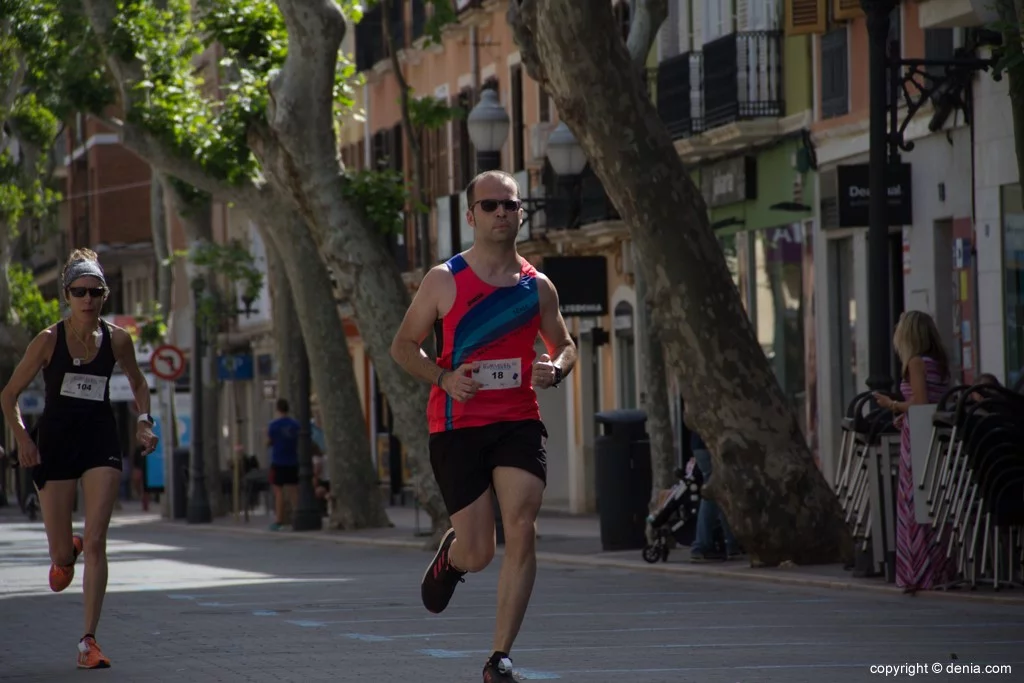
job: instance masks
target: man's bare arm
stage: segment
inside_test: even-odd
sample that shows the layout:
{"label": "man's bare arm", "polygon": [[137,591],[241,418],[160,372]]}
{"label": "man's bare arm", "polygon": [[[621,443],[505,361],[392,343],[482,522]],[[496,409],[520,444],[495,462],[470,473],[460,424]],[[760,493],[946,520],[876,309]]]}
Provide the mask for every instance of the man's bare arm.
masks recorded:
{"label": "man's bare arm", "polygon": [[454,281],[446,266],[440,265],[430,270],[424,278],[393,340],[390,350],[392,358],[408,373],[424,382],[435,384],[444,370],[424,352],[421,346],[422,342],[431,331],[440,314],[440,302],[451,297],[454,287]]}
{"label": "man's bare arm", "polygon": [[551,362],[561,370],[563,377],[568,375],[574,367],[577,359],[577,349],[568,331],[563,317],[560,312],[557,290],[547,277],[542,274],[538,274],[538,291],[540,302],[540,332],[551,357]]}

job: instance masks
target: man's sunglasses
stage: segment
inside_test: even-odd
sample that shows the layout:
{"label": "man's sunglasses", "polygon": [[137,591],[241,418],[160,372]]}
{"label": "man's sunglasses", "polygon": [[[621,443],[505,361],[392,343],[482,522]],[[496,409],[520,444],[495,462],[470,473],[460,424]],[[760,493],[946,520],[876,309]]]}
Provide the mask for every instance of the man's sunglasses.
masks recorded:
{"label": "man's sunglasses", "polygon": [[511,212],[519,210],[522,204],[519,199],[500,200],[485,199],[475,202],[473,206],[479,205],[484,212],[490,213],[496,211],[500,204],[506,211]]}
{"label": "man's sunglasses", "polygon": [[101,287],[90,288],[82,287],[70,287],[68,291],[75,298],[83,298],[88,293],[92,299],[96,299],[101,298],[106,295],[108,289]]}

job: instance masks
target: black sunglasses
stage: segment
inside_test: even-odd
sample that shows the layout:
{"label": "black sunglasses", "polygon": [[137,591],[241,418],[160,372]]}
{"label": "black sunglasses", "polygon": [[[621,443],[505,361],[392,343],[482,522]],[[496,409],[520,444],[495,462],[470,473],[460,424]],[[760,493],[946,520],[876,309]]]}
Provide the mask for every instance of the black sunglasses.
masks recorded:
{"label": "black sunglasses", "polygon": [[513,212],[519,210],[522,204],[520,200],[516,199],[502,200],[484,199],[473,203],[475,207],[478,203],[484,212],[490,213],[496,211],[499,205],[503,206],[506,211]]}
{"label": "black sunglasses", "polygon": [[74,298],[83,298],[88,293],[92,299],[102,298],[107,293],[107,289],[103,287],[88,288],[84,287],[70,287],[68,291]]}

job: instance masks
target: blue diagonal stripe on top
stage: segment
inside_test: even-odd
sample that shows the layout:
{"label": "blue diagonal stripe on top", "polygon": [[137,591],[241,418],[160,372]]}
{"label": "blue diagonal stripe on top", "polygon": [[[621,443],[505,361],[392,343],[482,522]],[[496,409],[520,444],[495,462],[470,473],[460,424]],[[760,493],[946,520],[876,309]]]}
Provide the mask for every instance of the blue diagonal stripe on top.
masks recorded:
{"label": "blue diagonal stripe on top", "polygon": [[483,299],[466,313],[457,324],[454,335],[452,354],[452,367],[457,367],[477,349],[492,343],[528,323],[539,313],[539,301],[536,278],[531,276],[522,276],[519,284],[513,287],[499,288]]}

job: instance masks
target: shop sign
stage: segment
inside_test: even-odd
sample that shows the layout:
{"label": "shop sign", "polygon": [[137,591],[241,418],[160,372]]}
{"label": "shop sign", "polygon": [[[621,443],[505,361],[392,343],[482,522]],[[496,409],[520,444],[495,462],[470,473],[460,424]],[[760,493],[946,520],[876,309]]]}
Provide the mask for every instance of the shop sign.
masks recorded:
{"label": "shop sign", "polygon": [[[869,227],[870,183],[869,164],[838,165],[837,172],[839,227]],[[906,162],[891,167],[888,186],[888,223],[890,227],[912,225],[911,165]]]}
{"label": "shop sign", "polygon": [[756,157],[746,156],[727,159],[710,165],[701,170],[701,190],[706,204],[711,208],[756,199],[757,195],[756,181],[757,177],[756,164]]}
{"label": "shop sign", "polygon": [[575,256],[571,257],[544,257],[542,271],[551,281],[558,293],[561,314],[565,317],[576,316],[601,316],[608,313],[608,290],[607,259],[603,256]]}

